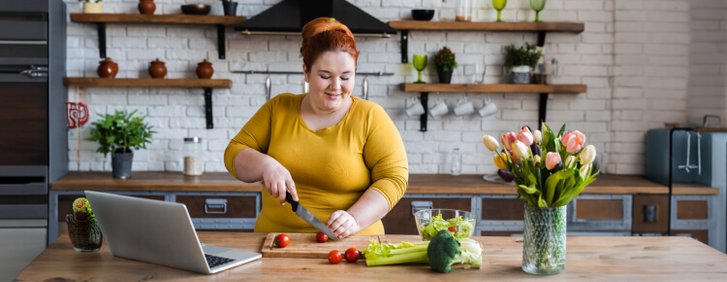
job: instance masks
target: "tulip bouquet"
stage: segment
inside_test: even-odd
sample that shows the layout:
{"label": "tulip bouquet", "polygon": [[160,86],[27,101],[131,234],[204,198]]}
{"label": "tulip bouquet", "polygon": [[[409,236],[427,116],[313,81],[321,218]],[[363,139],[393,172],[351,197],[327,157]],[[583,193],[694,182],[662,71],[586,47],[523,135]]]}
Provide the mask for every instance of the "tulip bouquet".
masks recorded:
{"label": "tulip bouquet", "polygon": [[599,172],[597,164],[593,162],[596,156],[596,150],[594,145],[584,146],[586,138],[584,134],[577,130],[565,131],[565,125],[562,126],[557,135],[543,122],[542,132],[538,130],[532,131],[527,127],[521,128],[519,132],[510,132],[503,134],[500,139],[504,148],[499,148],[498,140],[489,135],[483,135],[483,143],[489,150],[498,153],[493,159],[494,164],[498,167],[498,175],[507,182],[515,181],[518,197],[522,198],[528,206],[543,208],[551,208],[563,206],[567,204],[581,193],[585,187],[594,181]]}

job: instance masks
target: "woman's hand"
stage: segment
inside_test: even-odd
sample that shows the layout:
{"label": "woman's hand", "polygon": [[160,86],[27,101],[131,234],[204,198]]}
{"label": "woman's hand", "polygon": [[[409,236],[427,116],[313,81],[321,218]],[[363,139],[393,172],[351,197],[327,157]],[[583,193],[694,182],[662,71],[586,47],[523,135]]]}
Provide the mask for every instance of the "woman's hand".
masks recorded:
{"label": "woman's hand", "polygon": [[276,160],[271,157],[270,156],[263,165],[262,172],[262,178],[266,189],[269,194],[279,199],[281,205],[285,203],[286,191],[290,193],[294,201],[299,201],[294,181],[288,170]]}
{"label": "woman's hand", "polygon": [[347,237],[356,233],[361,229],[356,220],[353,216],[346,211],[342,210],[336,210],[331,216],[327,224],[329,228],[337,235],[339,239]]}

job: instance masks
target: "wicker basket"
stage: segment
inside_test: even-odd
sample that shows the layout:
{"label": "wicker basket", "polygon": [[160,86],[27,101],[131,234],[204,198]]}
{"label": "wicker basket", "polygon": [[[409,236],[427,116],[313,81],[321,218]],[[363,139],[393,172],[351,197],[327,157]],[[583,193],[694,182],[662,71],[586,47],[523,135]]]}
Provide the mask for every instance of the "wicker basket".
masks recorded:
{"label": "wicker basket", "polygon": [[98,252],[102,244],[103,238],[101,230],[95,221],[77,221],[72,214],[67,214],[66,219],[68,226],[68,231],[71,242],[75,251],[82,252]]}

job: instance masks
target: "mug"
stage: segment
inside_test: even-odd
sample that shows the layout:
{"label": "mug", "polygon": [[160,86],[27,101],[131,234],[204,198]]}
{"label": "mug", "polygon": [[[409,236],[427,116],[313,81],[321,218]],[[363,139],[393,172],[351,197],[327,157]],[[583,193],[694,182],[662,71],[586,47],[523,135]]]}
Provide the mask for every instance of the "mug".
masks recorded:
{"label": "mug", "polygon": [[495,103],[490,101],[489,97],[488,99],[486,99],[484,104],[482,108],[478,110],[478,114],[482,117],[487,117],[493,115],[497,112],[497,107]]}
{"label": "mug", "polygon": [[473,103],[464,99],[460,99],[454,109],[454,114],[457,116],[469,115],[475,112],[475,108]]}
{"label": "mug", "polygon": [[449,108],[444,101],[437,101],[437,103],[436,103],[429,108],[429,113],[431,117],[438,117],[446,114],[449,112]]}
{"label": "mug", "polygon": [[425,113],[425,109],[420,100],[418,97],[415,97],[407,100],[409,101],[405,103],[409,105],[405,108],[406,115],[409,116],[416,116]]}

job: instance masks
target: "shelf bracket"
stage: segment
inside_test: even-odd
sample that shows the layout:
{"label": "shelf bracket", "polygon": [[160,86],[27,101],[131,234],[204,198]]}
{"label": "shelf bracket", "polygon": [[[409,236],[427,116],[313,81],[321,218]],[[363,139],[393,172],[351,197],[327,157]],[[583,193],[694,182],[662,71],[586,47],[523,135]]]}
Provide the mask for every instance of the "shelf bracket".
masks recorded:
{"label": "shelf bracket", "polygon": [[400,45],[401,53],[401,63],[408,63],[408,46],[409,30],[402,30],[400,31],[401,37]]}
{"label": "shelf bracket", "polygon": [[98,43],[99,47],[99,54],[100,58],[106,58],[106,24],[104,23],[97,23]]}
{"label": "shelf bracket", "polygon": [[225,44],[226,40],[225,31],[225,26],[223,25],[217,25],[217,29],[218,49],[218,55],[219,59],[225,59],[226,57],[226,53]]}
{"label": "shelf bracket", "polygon": [[422,105],[424,109],[424,113],[420,115],[420,132],[426,132],[427,130],[427,121],[429,109],[428,108],[428,92],[421,92],[420,95],[420,100]]}
{"label": "shelf bracket", "polygon": [[204,88],[205,109],[206,129],[210,129],[214,128],[213,123],[212,101],[212,88]]}
{"label": "shelf bracket", "polygon": [[540,93],[539,101],[538,114],[538,129],[542,130],[542,125],[546,120],[547,103],[548,101],[549,93]]}
{"label": "shelf bracket", "polygon": [[538,31],[537,34],[537,43],[536,43],[538,47],[543,47],[545,42],[546,34],[546,32],[544,31]]}

